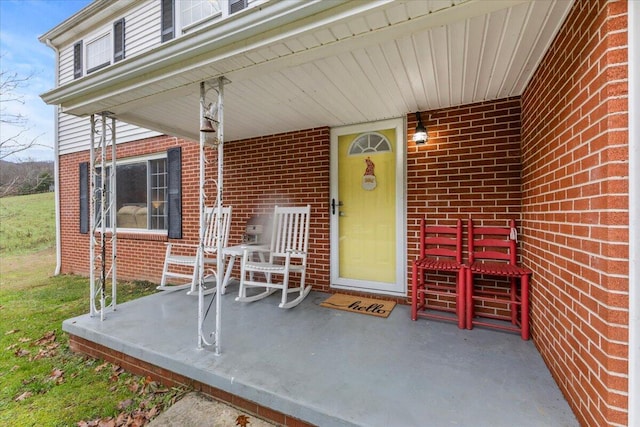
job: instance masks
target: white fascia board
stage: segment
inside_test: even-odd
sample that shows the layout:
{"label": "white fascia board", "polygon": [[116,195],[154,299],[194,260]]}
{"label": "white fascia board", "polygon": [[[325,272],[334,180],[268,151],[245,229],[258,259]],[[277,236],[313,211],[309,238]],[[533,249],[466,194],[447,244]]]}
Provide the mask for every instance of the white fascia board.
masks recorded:
{"label": "white fascia board", "polygon": [[[269,2],[257,10],[226,22],[223,26],[208,28],[179,37],[144,54],[48,92],[40,96],[46,103],[63,105],[63,112],[78,115],[86,115],[98,112],[99,105],[107,98],[158,82],[244,52],[284,40],[395,4],[392,0],[369,2],[316,0],[312,2],[303,1]],[[470,0],[454,6],[402,23],[333,43],[331,50],[352,49],[363,43],[379,42],[407,31],[428,28],[514,6],[528,0]],[[281,66],[292,61],[298,63],[323,54],[327,49],[315,49],[269,61],[267,68]],[[266,64],[258,64],[249,67],[244,71],[252,73]],[[220,76],[203,76],[204,81]],[[238,70],[233,74],[245,74]]]}
{"label": "white fascia board", "polygon": [[[193,59],[206,52],[222,50],[225,46],[254,37],[264,32],[284,26],[333,8],[348,4],[343,0],[324,1],[320,0],[309,1],[297,0],[295,1],[276,1],[267,3],[258,8],[250,9],[239,17],[232,16],[224,21],[223,25],[210,27],[177,37],[145,53],[113,65],[105,69],[58,87],[41,95],[42,99],[48,104],[63,104],[74,98],[83,97],[84,94],[98,94],[103,91],[112,95],[114,86],[129,81],[142,80],[146,81],[150,74],[157,76],[162,69],[181,68],[181,64],[190,64]],[[356,6],[364,6],[359,2],[349,2]]]}
{"label": "white fascia board", "polygon": [[132,5],[137,0],[121,0],[117,1],[109,0],[94,0],[94,1],[52,29],[40,36],[38,40],[43,43],[48,42],[57,48],[60,48],[83,32],[94,26],[107,17],[118,13],[122,10]]}

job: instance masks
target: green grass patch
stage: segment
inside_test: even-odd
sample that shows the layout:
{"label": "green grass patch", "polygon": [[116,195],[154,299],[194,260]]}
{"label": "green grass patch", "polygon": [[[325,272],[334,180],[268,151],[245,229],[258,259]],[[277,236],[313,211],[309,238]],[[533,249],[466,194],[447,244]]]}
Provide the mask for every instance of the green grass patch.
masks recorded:
{"label": "green grass patch", "polygon": [[[89,312],[89,283],[87,278],[71,275],[52,277],[55,264],[55,238],[53,193],[0,198],[0,333],[0,426],[141,425],[186,393],[184,389],[165,389],[155,382],[124,372],[120,367],[71,352],[68,346],[68,337],[61,329],[62,320]],[[118,284],[118,303],[155,293],[155,284],[144,282],[127,282]]]}
{"label": "green grass patch", "polygon": [[0,253],[4,256],[8,255],[25,253],[50,247],[55,244],[55,201],[53,192],[37,194],[0,198]]}
{"label": "green grass patch", "polygon": [[[20,288],[14,287],[0,288],[0,315],[3,320],[0,327],[0,396],[0,425],[41,426],[62,426],[75,425],[81,421],[131,416],[135,412],[158,413],[167,405],[183,395],[186,390],[174,389],[168,390],[143,378],[131,375],[116,366],[71,352],[68,347],[68,336],[60,330],[62,320],[88,312],[88,279],[79,276],[37,277],[32,276],[29,284]],[[119,302],[154,293],[155,284],[143,282],[119,283]]]}

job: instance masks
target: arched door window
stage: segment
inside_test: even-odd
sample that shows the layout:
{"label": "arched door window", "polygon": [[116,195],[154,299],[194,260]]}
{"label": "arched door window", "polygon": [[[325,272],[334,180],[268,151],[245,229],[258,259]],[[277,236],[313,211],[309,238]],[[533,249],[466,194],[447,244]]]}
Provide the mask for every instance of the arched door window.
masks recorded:
{"label": "arched door window", "polygon": [[385,136],[377,132],[368,132],[360,134],[356,137],[349,147],[348,155],[355,155],[369,153],[388,152],[392,151],[390,142]]}

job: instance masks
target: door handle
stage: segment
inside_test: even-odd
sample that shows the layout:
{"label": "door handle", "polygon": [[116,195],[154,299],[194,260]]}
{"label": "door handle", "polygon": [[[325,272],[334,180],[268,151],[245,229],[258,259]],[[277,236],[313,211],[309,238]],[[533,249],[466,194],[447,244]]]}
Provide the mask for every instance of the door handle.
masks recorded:
{"label": "door handle", "polygon": [[340,207],[344,205],[343,204],[340,200],[336,205],[336,201],[333,197],[331,201],[331,206],[332,214],[335,215],[336,211],[336,206]]}

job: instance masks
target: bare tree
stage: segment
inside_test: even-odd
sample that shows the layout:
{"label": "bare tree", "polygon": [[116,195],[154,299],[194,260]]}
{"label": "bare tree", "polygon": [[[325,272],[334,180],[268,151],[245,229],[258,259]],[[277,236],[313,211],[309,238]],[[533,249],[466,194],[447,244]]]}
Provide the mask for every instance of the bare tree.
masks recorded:
{"label": "bare tree", "polygon": [[[39,136],[25,140],[23,136],[29,129],[28,118],[20,114],[13,114],[7,110],[8,103],[17,103],[24,104],[24,97],[19,93],[19,89],[26,86],[33,75],[31,74],[24,76],[17,73],[4,69],[0,69],[0,122],[5,125],[10,125],[17,129],[16,133],[12,135],[2,135],[0,142],[0,160],[7,158],[9,156],[22,152],[38,145],[37,141]],[[0,55],[0,64],[2,61],[2,55]]]}

